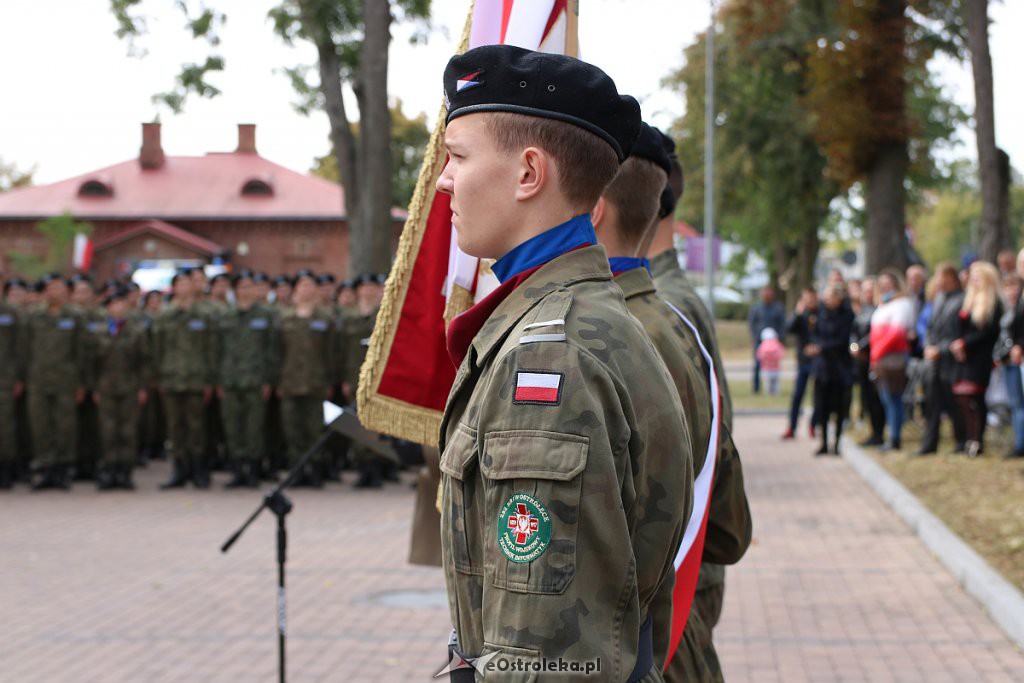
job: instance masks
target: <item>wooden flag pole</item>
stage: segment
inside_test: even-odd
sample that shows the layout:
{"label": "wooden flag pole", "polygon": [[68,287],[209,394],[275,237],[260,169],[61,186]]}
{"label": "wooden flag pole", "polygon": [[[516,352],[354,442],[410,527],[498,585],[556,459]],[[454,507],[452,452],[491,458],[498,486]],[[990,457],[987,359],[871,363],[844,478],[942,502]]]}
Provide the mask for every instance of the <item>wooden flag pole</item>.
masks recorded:
{"label": "wooden flag pole", "polygon": [[566,16],[567,22],[566,26],[565,51],[565,55],[579,58],[579,39],[578,32],[579,4],[580,0],[567,0],[566,9]]}

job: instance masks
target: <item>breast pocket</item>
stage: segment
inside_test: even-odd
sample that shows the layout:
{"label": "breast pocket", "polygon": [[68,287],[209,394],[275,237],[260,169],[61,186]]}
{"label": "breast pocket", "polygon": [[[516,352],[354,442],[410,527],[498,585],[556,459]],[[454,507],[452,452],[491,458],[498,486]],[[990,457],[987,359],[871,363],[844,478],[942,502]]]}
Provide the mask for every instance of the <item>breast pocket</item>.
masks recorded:
{"label": "breast pocket", "polygon": [[588,453],[588,439],[582,436],[533,430],[515,430],[486,434],[480,468],[486,490],[486,527],[484,553],[485,568],[494,571],[491,580],[494,586],[516,592],[542,594],[562,594],[575,576],[577,537],[582,480]]}
{"label": "breast pocket", "polygon": [[[446,446],[440,460],[440,470],[449,477],[444,482],[444,505],[442,511],[442,543],[448,549],[453,565],[457,571],[468,574],[483,574],[483,569],[479,541],[482,531],[483,516],[477,494],[479,487],[478,457],[476,431],[460,424]],[[476,544],[471,546],[470,539],[476,539]]]}

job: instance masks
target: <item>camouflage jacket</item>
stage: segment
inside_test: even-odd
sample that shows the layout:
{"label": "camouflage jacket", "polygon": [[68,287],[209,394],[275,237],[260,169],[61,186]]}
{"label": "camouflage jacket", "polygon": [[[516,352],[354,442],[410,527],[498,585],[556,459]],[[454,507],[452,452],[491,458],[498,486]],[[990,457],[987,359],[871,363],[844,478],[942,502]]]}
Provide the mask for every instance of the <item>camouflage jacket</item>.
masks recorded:
{"label": "camouflage jacket", "polygon": [[369,344],[369,340],[375,326],[377,311],[373,311],[369,314],[363,315],[358,313],[348,315],[344,318],[343,329],[343,357],[341,361],[341,375],[342,381],[350,384],[354,393],[357,385],[362,364],[365,359]]}
{"label": "camouflage jacket", "polygon": [[299,396],[326,395],[327,390],[338,383],[337,366],[337,322],[330,309],[317,307],[309,317],[299,316],[295,308],[286,309],[280,320],[280,353],[279,374],[276,384],[284,396]]}
{"label": "camouflage jacket", "polygon": [[96,380],[94,386],[101,395],[123,395],[133,394],[145,386],[148,380],[147,337],[145,330],[136,322],[126,318],[117,334],[112,331],[108,320],[104,321],[101,327],[94,328]]}
{"label": "camouflage jacket", "polygon": [[229,389],[255,389],[265,385],[272,385],[276,379],[279,360],[279,323],[277,313],[268,306],[257,304],[246,310],[229,308],[222,311],[217,322],[218,384]]}
{"label": "camouflage jacket", "polygon": [[[441,426],[442,550],[451,615],[461,649],[471,656],[501,651],[503,659],[601,661],[602,680],[626,680],[636,663],[640,631],[653,596],[672,571],[673,552],[693,493],[689,438],[679,399],[662,361],[637,321],[627,313],[621,291],[613,284],[604,248],[592,246],[569,252],[540,267],[502,301],[477,333],[456,375]],[[535,674],[523,673],[503,680],[534,680]],[[644,680],[661,680],[654,668]]]}
{"label": "camouflage jacket", "polygon": [[155,377],[163,391],[186,392],[201,391],[215,383],[214,360],[214,339],[211,321],[200,304],[194,304],[185,310],[173,303],[156,315],[151,326],[152,352]]}
{"label": "camouflage jacket", "polygon": [[9,390],[19,379],[21,374],[19,367],[18,327],[20,316],[18,309],[8,303],[0,302],[0,390]]}
{"label": "camouflage jacket", "polygon": [[99,307],[73,306],[83,322],[85,333],[81,338],[81,346],[80,353],[86,372],[86,386],[94,389],[99,378],[98,357],[98,341],[100,333],[106,329],[107,323],[105,314]]}
{"label": "camouflage jacket", "polygon": [[693,286],[679,266],[677,254],[674,248],[665,251],[650,260],[651,272],[658,292],[662,299],[676,306],[696,326],[702,341],[712,356],[719,382],[723,405],[723,422],[731,431],[732,425],[732,403],[724,368],[721,359],[713,320],[710,313]]}
{"label": "camouflage jacket", "polygon": [[66,390],[84,386],[87,381],[87,369],[83,352],[86,332],[85,324],[76,308],[68,304],[63,306],[56,316],[50,314],[45,305],[36,306],[22,317],[18,332],[21,363],[26,381],[30,386],[48,390]]}

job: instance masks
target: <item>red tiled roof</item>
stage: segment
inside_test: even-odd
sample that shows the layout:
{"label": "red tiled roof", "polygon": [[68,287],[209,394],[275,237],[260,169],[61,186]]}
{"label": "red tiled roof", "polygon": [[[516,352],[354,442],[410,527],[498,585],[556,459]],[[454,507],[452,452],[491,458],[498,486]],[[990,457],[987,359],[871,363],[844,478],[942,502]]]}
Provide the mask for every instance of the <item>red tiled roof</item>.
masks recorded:
{"label": "red tiled roof", "polygon": [[674,231],[682,237],[684,238],[704,236],[686,222],[677,220],[674,225]]}
{"label": "red tiled roof", "polygon": [[[340,220],[345,218],[343,192],[340,186],[324,179],[296,172],[265,159],[256,153],[211,153],[201,157],[167,156],[164,165],[156,169],[142,169],[137,158],[52,184],[20,188],[0,195],[0,219],[44,218],[69,211],[78,219],[159,218],[168,220],[185,219],[281,219]],[[112,196],[79,196],[79,188],[88,180],[98,180],[112,188]],[[255,179],[268,182],[274,192],[270,195],[243,195],[241,191],[246,182]],[[400,220],[405,218],[405,211],[392,210],[393,218]]]}
{"label": "red tiled roof", "polygon": [[146,233],[154,234],[208,256],[214,256],[225,251],[224,247],[212,241],[208,240],[188,231],[158,219],[150,219],[128,225],[125,229],[97,242],[94,246],[95,251],[100,251],[116,245],[138,235]]}

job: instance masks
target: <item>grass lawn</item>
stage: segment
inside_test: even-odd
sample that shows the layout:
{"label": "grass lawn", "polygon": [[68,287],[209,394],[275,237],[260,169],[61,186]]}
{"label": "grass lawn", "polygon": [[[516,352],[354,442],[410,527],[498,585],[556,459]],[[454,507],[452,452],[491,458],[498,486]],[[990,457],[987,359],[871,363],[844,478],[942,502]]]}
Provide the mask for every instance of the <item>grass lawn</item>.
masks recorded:
{"label": "grass lawn", "polygon": [[746,321],[734,320],[715,320],[716,335],[722,357],[724,361],[741,360],[752,362],[752,346]]}
{"label": "grass lawn", "polygon": [[[919,447],[919,430],[914,428],[904,440],[902,453],[882,454],[870,449],[872,456],[916,496],[951,529],[983,556],[991,565],[1019,589],[1024,590],[1024,460],[1003,461],[1000,456],[1005,449],[992,443],[986,454],[975,459],[952,454],[952,443],[944,442],[935,456],[917,457],[910,455]],[[865,438],[867,432],[852,435],[856,439]],[[1005,443],[1005,435],[991,440]],[[948,423],[943,425],[944,431],[949,429]]]}
{"label": "grass lawn", "polygon": [[[753,394],[750,376],[743,376],[729,376],[729,388],[734,410],[781,410],[788,411],[794,383],[792,379],[781,379],[779,393],[773,397],[766,393],[766,385],[762,376],[762,390],[760,394]],[[811,393],[809,390],[805,395],[805,406],[811,406]],[[780,420],[780,435],[785,428],[784,421]]]}

